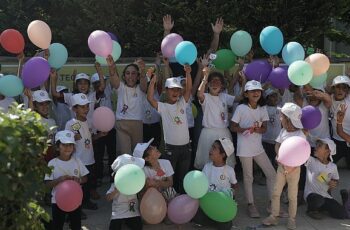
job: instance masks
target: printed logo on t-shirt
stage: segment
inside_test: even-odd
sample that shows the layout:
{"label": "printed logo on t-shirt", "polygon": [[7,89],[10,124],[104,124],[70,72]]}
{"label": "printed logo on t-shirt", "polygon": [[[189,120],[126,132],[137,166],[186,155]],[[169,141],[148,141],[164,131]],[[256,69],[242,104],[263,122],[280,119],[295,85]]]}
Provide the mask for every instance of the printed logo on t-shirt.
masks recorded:
{"label": "printed logo on t-shirt", "polygon": [[180,109],[180,113],[183,114],[184,114],[184,109]]}
{"label": "printed logo on t-shirt", "polygon": [[122,112],[120,113],[125,115],[127,111],[128,107],[128,105],[124,104],[121,111]]}
{"label": "printed logo on t-shirt", "polygon": [[179,116],[175,116],[174,119],[175,124],[177,125],[181,125],[182,123],[182,122]]}
{"label": "printed logo on t-shirt", "polygon": [[45,93],[44,92],[40,92],[40,96],[44,97],[45,95]]}
{"label": "printed logo on t-shirt", "polygon": [[152,116],[151,113],[151,112],[148,108],[145,112],[146,119],[150,120]]}
{"label": "printed logo on t-shirt", "polygon": [[223,122],[224,120],[225,122],[225,113],[223,112],[222,111],[220,115]]}
{"label": "printed logo on t-shirt", "polygon": [[209,186],[209,190],[212,191],[216,191],[217,188],[215,184],[210,184]]}
{"label": "printed logo on t-shirt", "polygon": [[129,204],[129,211],[131,212],[135,212],[136,210],[135,209],[136,201],[134,200],[130,200],[128,206]]}
{"label": "printed logo on t-shirt", "polygon": [[220,175],[220,180],[225,180],[226,178],[227,177],[223,174]]}
{"label": "printed logo on t-shirt", "polygon": [[78,169],[74,169],[74,175],[78,175]]}
{"label": "printed logo on t-shirt", "polygon": [[88,98],[84,95],[81,95],[81,99],[86,99]]}
{"label": "printed logo on t-shirt", "polygon": [[91,143],[90,139],[85,139],[84,144],[85,142],[85,147],[86,149],[90,149],[91,147]]}

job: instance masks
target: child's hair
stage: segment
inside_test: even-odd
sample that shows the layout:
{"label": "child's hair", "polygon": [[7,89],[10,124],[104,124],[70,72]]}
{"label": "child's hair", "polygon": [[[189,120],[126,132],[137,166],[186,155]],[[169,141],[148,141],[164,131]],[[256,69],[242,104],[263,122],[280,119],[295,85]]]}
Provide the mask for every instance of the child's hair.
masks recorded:
{"label": "child's hair", "polygon": [[225,86],[225,80],[223,74],[219,72],[215,71],[213,72],[211,72],[208,77],[208,83],[210,83],[210,82],[214,77],[218,77],[220,79],[223,89]]}
{"label": "child's hair", "polygon": [[54,157],[58,157],[60,155],[59,148],[59,147],[61,143],[62,142],[58,140],[58,141],[55,142],[54,147]]}
{"label": "child's hair", "polygon": [[[124,69],[123,70],[122,74],[122,78],[125,82],[125,73],[128,67],[132,66],[133,67],[137,70],[138,74],[139,77],[140,73],[140,70],[137,64],[133,63],[129,63],[131,64],[126,65]],[[139,80],[138,79],[136,84],[139,84]]]}
{"label": "child's hair", "polygon": [[[144,153],[142,157],[144,159],[149,156],[149,151],[151,148],[151,146],[148,146],[144,151]],[[147,161],[145,159],[145,166],[149,166],[150,168],[151,164]]]}
{"label": "child's hair", "polygon": [[219,140],[215,140],[214,143],[217,143],[219,146],[220,153],[224,153],[224,155],[223,159],[226,163],[227,155],[220,141]]}
{"label": "child's hair", "polygon": [[84,80],[88,82],[89,85],[88,90],[89,91],[91,83],[90,80],[84,79],[78,79],[77,81],[76,79],[75,85],[74,83],[75,87],[72,92],[74,94],[83,93],[79,91],[78,92],[78,87],[77,86],[79,82],[84,81]]}
{"label": "child's hair", "polygon": [[[266,105],[266,101],[263,96],[263,92],[261,92],[261,95],[257,103],[259,106],[264,106]],[[249,100],[248,98],[244,96],[242,100],[241,99],[240,104],[243,104],[248,105],[249,101]]]}
{"label": "child's hair", "polygon": [[[328,144],[325,143],[320,140],[316,140],[316,149],[318,145],[319,146],[325,145],[327,150],[331,151],[330,150],[330,149],[328,145]],[[330,152],[327,158],[328,161],[332,161],[330,157],[331,155],[331,154]]]}

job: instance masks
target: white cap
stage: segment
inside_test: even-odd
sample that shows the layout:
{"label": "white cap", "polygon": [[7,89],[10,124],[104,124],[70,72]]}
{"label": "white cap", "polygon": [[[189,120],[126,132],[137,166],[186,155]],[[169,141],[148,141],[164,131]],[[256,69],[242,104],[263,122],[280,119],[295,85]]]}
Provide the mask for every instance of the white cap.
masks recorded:
{"label": "white cap", "polygon": [[58,140],[59,141],[62,143],[66,144],[70,143],[75,144],[74,133],[72,131],[68,130],[62,130],[64,131],[60,131],[56,133],[55,138],[55,144]]}
{"label": "white cap", "polygon": [[340,84],[345,84],[349,86],[350,88],[350,80],[348,76],[338,76],[334,78],[332,82],[332,85],[330,86],[334,86]]}
{"label": "white cap", "polygon": [[119,156],[118,156],[113,163],[112,162],[111,168],[113,171],[112,175],[118,171],[122,166],[129,164],[133,164],[138,166],[141,168],[143,168],[145,164],[145,163],[144,159],[132,156],[128,154],[124,154]]}
{"label": "white cap", "polygon": [[165,83],[165,87],[168,88],[183,88],[181,84],[181,78],[177,77],[172,77],[174,78],[168,78]]}
{"label": "white cap", "polygon": [[56,87],[56,92],[60,92],[69,88],[65,87],[67,86],[58,85]]}
{"label": "white cap", "polygon": [[319,139],[322,143],[327,144],[329,149],[330,149],[330,156],[329,156],[332,162],[333,162],[333,160],[332,156],[336,154],[336,146],[333,140],[332,140],[328,138],[323,138],[325,139]]}
{"label": "white cap", "polygon": [[52,101],[49,96],[47,92],[44,90],[37,90],[33,92],[33,101],[39,102],[39,103],[41,102]]}
{"label": "white cap", "polygon": [[89,101],[86,95],[82,93],[77,93],[79,94],[74,94],[71,98],[72,106],[79,105],[85,105],[91,103],[91,101]]}
{"label": "white cap", "polygon": [[252,81],[249,81],[245,84],[244,91],[259,90],[263,90],[261,86],[261,83],[260,82],[255,80],[250,80]]}
{"label": "white cap", "polygon": [[297,105],[293,103],[285,103],[283,107],[281,108],[281,112],[289,118],[294,126],[297,128],[302,129],[303,127],[301,120],[302,112],[301,108]]}
{"label": "white cap", "polygon": [[89,75],[88,75],[84,73],[81,73],[77,74],[75,78],[75,82],[80,79],[85,79],[89,81],[90,81],[90,79]]}
{"label": "white cap", "polygon": [[[94,73],[91,77],[91,83],[93,83],[99,81],[100,81],[100,79],[98,73]],[[104,79],[107,79],[105,78],[107,77],[103,76]]]}
{"label": "white cap", "polygon": [[324,92],[325,92],[325,89],[323,85],[317,85],[319,86],[315,86],[311,87],[315,90],[318,90]]}
{"label": "white cap", "polygon": [[264,91],[264,96],[265,98],[271,95],[276,93],[277,95],[278,93],[278,91],[277,90],[272,88],[269,88]]}
{"label": "white cap", "polygon": [[134,152],[133,150],[133,155],[134,157],[143,158],[144,152],[149,146],[153,141],[155,139],[153,138],[151,139],[146,143],[138,143],[135,147]]}
{"label": "white cap", "polygon": [[219,140],[221,144],[224,149],[227,156],[227,157],[231,156],[234,152],[234,147],[232,141],[228,138],[219,138],[221,139],[217,139]]}

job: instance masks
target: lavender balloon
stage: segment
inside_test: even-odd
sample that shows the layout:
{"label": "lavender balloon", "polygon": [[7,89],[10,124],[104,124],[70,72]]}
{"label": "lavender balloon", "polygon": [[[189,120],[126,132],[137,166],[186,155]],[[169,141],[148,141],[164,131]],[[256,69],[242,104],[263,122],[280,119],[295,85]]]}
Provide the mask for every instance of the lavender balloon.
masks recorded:
{"label": "lavender balloon", "polygon": [[50,66],[47,60],[41,57],[33,57],[28,60],[24,65],[22,71],[22,77],[23,83],[26,88],[32,88],[30,89],[37,87],[41,85],[48,79],[50,72]]}
{"label": "lavender balloon", "polygon": [[322,115],[319,109],[316,107],[309,105],[302,108],[302,114],[301,121],[305,129],[313,129],[317,127],[320,123],[321,121]]}
{"label": "lavender balloon", "polygon": [[175,49],[178,44],[183,41],[183,39],[180,35],[175,33],[170,33],[172,34],[168,34],[162,41],[161,46],[161,50],[164,57],[168,57],[168,58],[176,56],[175,55]]}
{"label": "lavender balloon", "polygon": [[88,45],[91,51],[95,54],[99,56],[105,57],[105,58],[112,53],[113,47],[113,43],[111,38],[109,34],[104,31],[99,30],[95,30],[97,31],[92,32],[89,37],[88,40]]}
{"label": "lavender balloon", "polygon": [[272,86],[279,89],[285,89],[289,87],[291,83],[288,77],[288,75],[287,68],[279,67],[275,68],[270,72],[268,79],[271,83]]}
{"label": "lavender balloon", "polygon": [[190,197],[186,194],[183,194],[172,199],[168,205],[168,211],[167,209],[168,216],[171,221],[176,224],[183,224],[189,222],[195,215],[198,209],[199,205],[199,201]]}
{"label": "lavender balloon", "polygon": [[245,75],[247,76],[248,80],[254,80],[259,81],[262,83],[263,83],[267,80],[270,73],[272,69],[272,67],[267,61],[263,60],[255,60],[257,61],[253,61],[247,65],[244,71]]}

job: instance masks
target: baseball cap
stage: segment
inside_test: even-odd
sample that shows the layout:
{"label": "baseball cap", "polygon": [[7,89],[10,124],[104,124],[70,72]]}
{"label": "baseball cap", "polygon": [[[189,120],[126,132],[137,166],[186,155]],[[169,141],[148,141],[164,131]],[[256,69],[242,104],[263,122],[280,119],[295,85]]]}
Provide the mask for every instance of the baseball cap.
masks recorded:
{"label": "baseball cap", "polygon": [[221,144],[224,149],[227,156],[227,157],[231,156],[234,152],[234,147],[232,141],[228,138],[219,138],[221,139],[217,139],[219,140]]}
{"label": "baseball cap", "polygon": [[259,90],[263,90],[261,86],[261,83],[260,82],[255,80],[250,80],[252,81],[249,81],[245,84],[244,91]]}
{"label": "baseball cap", "polygon": [[277,90],[276,90],[272,88],[269,88],[265,90],[263,95],[264,95],[265,98],[273,94],[278,94]]}
{"label": "baseball cap", "polygon": [[[98,73],[94,73],[91,77],[91,83],[96,83],[94,82],[100,81],[100,79]],[[104,77],[105,80],[106,78],[106,76],[102,76]]]}
{"label": "baseball cap", "polygon": [[332,85],[330,86],[334,86],[340,84],[345,84],[349,86],[350,88],[350,80],[348,76],[338,76],[334,78],[332,82]]}
{"label": "baseball cap", "polygon": [[181,84],[181,78],[177,77],[171,77],[173,78],[168,78],[165,83],[165,87],[168,88],[183,88]]}
{"label": "baseball cap", "polygon": [[72,106],[79,105],[85,105],[91,103],[91,101],[89,101],[86,95],[82,93],[77,93],[79,94],[74,94],[71,98]]}
{"label": "baseball cap", "polygon": [[297,105],[293,103],[285,103],[283,107],[281,108],[281,112],[289,118],[294,126],[297,128],[302,129],[303,127],[301,120],[302,112],[301,108]]}
{"label": "baseball cap", "polygon": [[143,158],[144,152],[149,146],[153,141],[155,139],[153,138],[151,139],[146,143],[138,143],[135,147],[134,152],[133,150],[133,155],[134,157]]}
{"label": "baseball cap", "polygon": [[77,74],[75,78],[75,82],[80,79],[85,79],[89,81],[90,81],[90,79],[89,75],[88,75],[84,73],[81,73]]}
{"label": "baseball cap", "polygon": [[333,160],[332,156],[336,154],[336,146],[333,140],[332,140],[328,138],[323,138],[325,139],[319,139],[322,143],[327,144],[329,149],[330,149],[330,156],[329,156],[332,162],[333,162]]}
{"label": "baseball cap", "polygon": [[319,86],[315,86],[311,87],[315,90],[318,90],[322,92],[325,92],[325,89],[323,85],[317,85]]}
{"label": "baseball cap", "polygon": [[70,143],[75,144],[74,133],[72,131],[68,130],[63,130],[58,132],[57,132],[55,136],[55,144],[58,140],[59,141],[62,143],[66,144]]}
{"label": "baseball cap", "polygon": [[138,166],[141,168],[143,168],[145,164],[145,163],[144,159],[129,155],[130,154],[123,154],[119,156],[118,156],[113,163],[112,162],[111,168],[113,171],[112,175],[116,173],[122,166],[129,164],[133,164]]}
{"label": "baseball cap", "polygon": [[60,92],[64,90],[69,89],[65,86],[59,85],[57,86],[56,87],[56,92]]}
{"label": "baseball cap", "polygon": [[39,102],[39,103],[41,102],[52,101],[49,96],[47,92],[44,90],[37,90],[33,92],[33,101]]}

